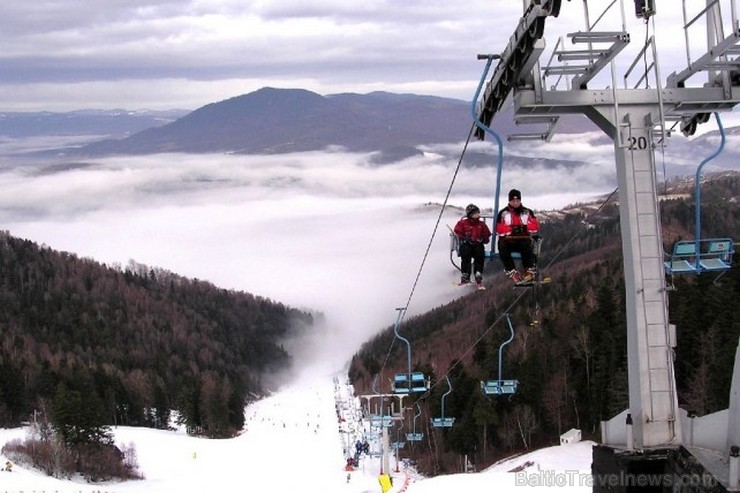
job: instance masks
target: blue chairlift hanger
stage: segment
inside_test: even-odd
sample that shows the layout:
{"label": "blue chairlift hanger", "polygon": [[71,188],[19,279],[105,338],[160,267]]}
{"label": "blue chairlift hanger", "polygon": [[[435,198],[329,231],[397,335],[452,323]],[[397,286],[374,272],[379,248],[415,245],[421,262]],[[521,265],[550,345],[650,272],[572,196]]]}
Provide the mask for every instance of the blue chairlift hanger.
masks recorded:
{"label": "blue chairlift hanger", "polygon": [[448,391],[443,394],[441,398],[441,417],[431,418],[431,423],[433,427],[438,428],[449,428],[453,426],[455,421],[455,417],[445,417],[445,400],[446,396],[452,392],[452,388],[448,375],[445,376],[448,386]]}
{"label": "blue chairlift hanger", "polygon": [[[498,146],[497,163],[496,186],[494,196],[494,205],[491,218],[492,224],[491,230],[495,233],[495,223],[499,208],[499,197],[501,188],[501,184],[503,164],[503,142],[499,134],[481,121],[478,116],[476,107],[481,91],[483,87],[492,63],[494,59],[498,59],[499,55],[479,55],[478,59],[486,59],[486,65],[478,85],[471,104],[471,112],[474,123],[479,129],[493,137],[496,141]],[[497,258],[496,245],[494,240],[490,241],[491,248],[486,250],[486,258]],[[486,218],[486,216],[481,215],[482,220]]]}
{"label": "blue chairlift hanger", "polygon": [[[499,210],[499,197],[501,189],[501,185],[503,166],[503,142],[498,133],[484,123],[479,119],[476,106],[488,73],[493,60],[498,59],[499,55],[478,55],[478,59],[485,59],[487,63],[480,80],[471,104],[471,112],[474,123],[481,131],[486,133],[494,138],[498,146],[497,168],[496,175],[496,185],[494,195],[494,203],[491,215],[481,214],[481,219],[485,222],[490,221],[493,237],[485,251],[485,259],[496,259],[499,255],[496,249],[495,232],[496,220]],[[452,251],[456,252],[457,256],[460,257],[460,242],[456,235],[451,230],[450,237],[450,258],[453,265],[457,266],[452,259]],[[517,252],[512,252],[512,258],[517,259],[521,259],[521,255]]]}
{"label": "blue chairlift hanger", "polygon": [[721,139],[719,148],[711,155],[702,161],[697,169],[695,177],[695,232],[693,240],[685,240],[676,242],[667,261],[664,262],[665,271],[667,275],[684,274],[699,274],[707,272],[725,272],[732,267],[734,251],[734,245],[732,239],[726,237],[705,239],[701,237],[701,177],[702,169],[707,163],[715,158],[723,151],[726,140],[725,132],[719,115],[716,111],[714,114],[720,131]]}
{"label": "blue chairlift hanger", "polygon": [[[496,141],[498,145],[497,172],[496,177],[496,185],[494,197],[494,206],[492,210],[492,216],[481,214],[481,220],[491,220],[491,231],[495,233],[495,222],[499,207],[499,197],[503,164],[503,143],[501,137],[492,129],[486,125],[478,118],[476,105],[491,65],[493,60],[500,57],[497,55],[478,55],[479,59],[485,58],[487,63],[472,101],[471,108],[471,113],[475,124],[478,128],[492,136]],[[489,243],[490,247],[485,249],[485,257],[489,259],[498,257],[494,239]],[[451,231],[451,252],[456,251],[459,258],[459,240],[455,234]]]}
{"label": "blue chairlift hanger", "polygon": [[503,380],[503,348],[512,341],[514,337],[514,330],[510,316],[507,312],[506,318],[510,332],[510,337],[500,345],[498,355],[498,380],[490,380],[485,382],[481,382],[481,388],[484,394],[489,395],[512,395],[516,393],[518,385],[518,380]]}
{"label": "blue chairlift hanger", "polygon": [[391,443],[391,447],[393,451],[397,451],[405,447],[406,442],[399,438],[404,435],[402,432],[404,424],[403,420],[400,421],[400,426],[397,431],[396,436],[396,441]]}
{"label": "blue chairlift hanger", "polygon": [[406,433],[406,441],[413,442],[422,441],[425,434],[416,432],[416,423],[421,414],[421,408],[417,401],[416,405],[417,409],[417,413],[414,415],[413,422],[412,433]]}
{"label": "blue chairlift hanger", "polygon": [[406,308],[397,308],[398,314],[396,322],[394,325],[394,332],[395,336],[406,344],[407,348],[407,373],[400,373],[395,375],[392,387],[395,394],[406,394],[422,392],[426,392],[429,388],[429,383],[425,376],[422,372],[412,372],[411,359],[411,344],[407,339],[400,335],[398,330],[402,316]]}

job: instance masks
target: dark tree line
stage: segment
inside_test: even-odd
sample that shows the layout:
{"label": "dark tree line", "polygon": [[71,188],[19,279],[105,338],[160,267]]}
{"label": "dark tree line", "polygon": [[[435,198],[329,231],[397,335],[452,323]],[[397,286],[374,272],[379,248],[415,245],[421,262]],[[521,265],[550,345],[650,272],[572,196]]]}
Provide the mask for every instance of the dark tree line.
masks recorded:
{"label": "dark tree line", "polygon": [[[226,437],[243,428],[243,407],[249,395],[264,393],[263,377],[288,367],[291,361],[283,342],[310,329],[314,315],[245,293],[220,289],[207,282],[184,278],[164,270],[132,263],[124,269],[110,267],[0,232],[0,426],[13,426],[28,418],[43,400],[62,407],[77,407],[80,401],[105,425],[168,426],[172,409],[193,433]],[[87,433],[84,428],[60,429],[64,434]]]}
{"label": "dark tree line", "polygon": [[[439,414],[441,394],[447,389],[445,380],[436,381],[448,368],[454,391],[446,398],[445,415],[456,417],[455,427],[445,431],[429,429],[429,442],[413,445],[411,454],[426,473],[457,471],[463,453],[482,466],[513,452],[557,442],[558,436],[573,427],[581,429],[586,437],[598,438],[601,421],[612,417],[628,407],[628,387],[625,304],[618,208],[610,203],[596,213],[576,212],[548,221],[541,227],[546,246],[539,265],[547,265],[554,282],[537,290],[541,314],[534,314],[534,301],[530,295],[513,305],[516,296],[503,278],[483,295],[477,292],[405,322],[400,331],[412,341],[416,370],[427,372],[434,384],[430,395],[422,399],[425,419]],[[727,408],[731,376],[740,333],[740,272],[736,260],[732,270],[717,280],[715,275],[675,279],[675,290],[669,292],[669,319],[677,328],[676,374],[680,406],[702,415]],[[703,187],[703,236],[740,238],[740,177],[737,173],[709,181]],[[385,378],[403,370],[404,355],[397,344],[389,360],[392,366],[382,367],[394,334],[389,328],[363,346],[350,363],[350,377],[360,393],[370,393],[370,381],[381,369]],[[669,252],[674,241],[693,237],[693,201],[693,197],[662,202],[665,248]],[[480,381],[498,378],[498,349],[510,334],[503,315],[508,309],[516,329],[516,336],[503,352],[504,379],[518,379],[519,391],[510,398],[488,398],[480,391]]]}

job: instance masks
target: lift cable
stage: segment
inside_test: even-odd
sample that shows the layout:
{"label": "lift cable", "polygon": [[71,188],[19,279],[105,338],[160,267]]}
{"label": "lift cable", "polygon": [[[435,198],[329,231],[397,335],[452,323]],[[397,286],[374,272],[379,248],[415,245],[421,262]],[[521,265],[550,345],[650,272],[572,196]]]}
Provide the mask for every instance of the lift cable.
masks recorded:
{"label": "lift cable", "polygon": [[[430,395],[435,386],[447,376],[459,364],[463,361],[465,357],[469,355],[474,349],[490,332],[502,319],[509,312],[518,304],[522,297],[526,294],[525,290],[520,293],[509,305],[503,312],[470,346],[436,381],[433,385],[431,385],[427,392],[420,396],[419,400],[423,399]],[[578,230],[568,242],[557,251],[555,256],[551,259],[545,267],[545,270],[552,265],[566,249],[570,246],[572,242],[576,240],[586,228],[585,227]],[[598,213],[609,203],[611,199],[617,192],[619,188],[615,188],[604,200],[596,211]]]}
{"label": "lift cable", "polygon": [[[440,209],[439,214],[428,243],[427,247],[420,264],[415,279],[398,323],[400,324],[403,320],[414,295],[422,272],[429,254],[451,194],[455,182],[461,168],[463,160],[475,129],[477,125],[473,124],[469,132],[450,183],[444,200]],[[385,368],[397,338],[394,338],[390,345],[382,366],[379,372],[381,375]]]}

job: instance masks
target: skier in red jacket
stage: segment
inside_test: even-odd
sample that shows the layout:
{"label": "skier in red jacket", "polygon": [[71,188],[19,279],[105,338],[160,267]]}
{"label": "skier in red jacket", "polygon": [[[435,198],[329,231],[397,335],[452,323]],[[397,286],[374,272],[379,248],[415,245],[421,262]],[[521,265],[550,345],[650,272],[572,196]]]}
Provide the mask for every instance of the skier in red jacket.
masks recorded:
{"label": "skier in red jacket", "polygon": [[[532,247],[532,236],[539,231],[539,223],[532,210],[523,206],[521,200],[521,192],[513,188],[508,195],[508,205],[498,213],[496,220],[496,233],[499,237],[498,243],[499,255],[504,267],[506,275],[515,282],[533,282],[536,277],[535,257]],[[512,256],[512,252],[520,252],[524,271],[523,275],[517,271]]]}
{"label": "skier in red jacket", "polygon": [[461,259],[461,284],[466,284],[470,282],[471,270],[471,262],[473,267],[474,277],[478,287],[482,287],[482,276],[485,258],[485,244],[489,243],[491,235],[491,231],[484,221],[480,219],[480,209],[474,204],[469,204],[466,208],[466,217],[461,219],[454,227],[454,232],[460,241],[459,252]]}

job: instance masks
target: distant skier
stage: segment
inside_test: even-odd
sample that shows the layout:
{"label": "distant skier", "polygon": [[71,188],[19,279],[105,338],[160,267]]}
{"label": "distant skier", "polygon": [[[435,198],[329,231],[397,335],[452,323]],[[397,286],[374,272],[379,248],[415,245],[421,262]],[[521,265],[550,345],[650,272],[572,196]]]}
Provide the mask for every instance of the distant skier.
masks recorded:
{"label": "distant skier", "polygon": [[[539,231],[539,223],[532,210],[523,206],[521,200],[521,192],[513,188],[508,195],[508,205],[499,212],[496,219],[496,233],[499,238],[498,242],[499,256],[504,267],[505,274],[516,283],[524,282],[529,284],[536,279],[535,257],[532,246],[532,236]],[[512,256],[512,252],[520,252],[525,275],[520,274],[517,270]]]}

